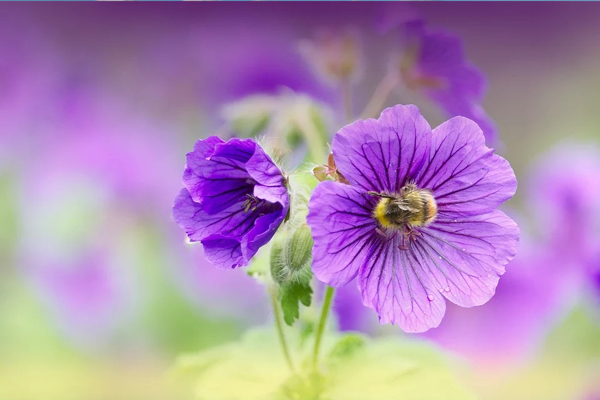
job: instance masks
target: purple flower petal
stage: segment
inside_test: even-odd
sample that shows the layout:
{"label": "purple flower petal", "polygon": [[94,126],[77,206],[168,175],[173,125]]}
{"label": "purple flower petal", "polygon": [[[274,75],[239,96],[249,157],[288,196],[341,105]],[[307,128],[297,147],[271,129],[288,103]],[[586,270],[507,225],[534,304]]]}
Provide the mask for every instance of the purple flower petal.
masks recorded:
{"label": "purple flower petal", "polygon": [[246,263],[247,264],[254,255],[255,255],[259,248],[269,242],[274,235],[277,229],[281,224],[287,213],[287,209],[283,210],[279,207],[279,211],[260,216],[255,219],[254,227],[246,236],[244,241],[243,252]]}
{"label": "purple flower petal", "polygon": [[398,234],[389,240],[382,239],[372,246],[360,271],[359,285],[361,290],[364,304],[375,309],[382,323],[390,323],[399,325],[405,332],[423,332],[440,324],[446,308],[445,301],[440,292],[434,289],[429,281],[427,271],[422,268],[421,260],[415,258],[413,253],[400,249],[400,238]]}
{"label": "purple flower petal", "polygon": [[206,164],[206,160],[214,151],[214,149],[217,144],[224,143],[221,139],[215,136],[212,136],[204,140],[198,140],[194,146],[194,150],[187,154],[187,163],[183,178],[183,184],[193,197],[198,201],[200,201],[200,193],[195,189],[200,182],[202,177],[195,172],[199,170]]}
{"label": "purple flower petal", "polygon": [[440,211],[453,212],[474,215],[485,213],[493,210],[514,195],[517,187],[516,178],[509,163],[486,146],[484,137],[480,128],[472,121],[463,117],[454,117],[433,130],[433,141],[428,161],[416,181],[419,187],[432,189]]}
{"label": "purple flower petal", "polygon": [[515,222],[500,211],[496,210],[487,214],[456,219],[452,216],[442,215],[430,226],[422,230],[420,236],[412,244],[411,251],[421,267],[431,279],[433,285],[430,289],[439,291],[450,301],[463,307],[470,307],[483,304],[489,300],[493,295],[500,276],[504,273],[504,267],[516,254],[519,237],[519,229]]}
{"label": "purple flower petal", "polygon": [[[222,209],[221,204],[221,199],[208,197],[204,198],[205,191],[215,191],[214,186],[221,186],[224,181],[228,181],[229,186],[243,186],[248,184],[249,175],[244,165],[254,153],[255,143],[249,139],[233,139],[224,144],[221,139],[213,136],[206,139],[198,141],[193,152],[187,154],[187,165],[183,177],[183,183],[195,202],[202,203],[206,202],[215,204],[210,206],[205,206],[205,211],[212,213]],[[214,145],[211,152],[210,145]]]}
{"label": "purple flower petal", "polygon": [[234,234],[238,234],[248,230],[251,228],[253,221],[251,217],[244,213],[244,209],[240,207],[234,207],[217,214],[209,215],[205,212],[200,204],[193,201],[189,193],[186,189],[182,189],[176,199],[173,211],[174,218],[180,227],[184,228],[191,242],[200,241],[205,237],[218,232],[224,232]]}
{"label": "purple flower petal", "polygon": [[279,169],[265,152],[258,146],[255,153],[246,164],[247,171],[251,177],[256,183],[254,187],[254,195],[258,198],[274,203],[279,203],[284,207],[287,202],[288,196],[286,188],[283,184],[284,179]]}
{"label": "purple flower petal", "polygon": [[431,128],[419,112],[418,108],[412,105],[405,106],[398,105],[386,109],[382,112],[379,119],[359,120],[341,129],[335,136],[333,142],[333,152],[338,169],[350,183],[359,187],[366,191],[382,191],[389,192],[398,191],[409,180],[413,179],[425,160],[427,156],[431,142]]}
{"label": "purple flower petal", "polygon": [[242,248],[240,243],[237,239],[217,234],[214,234],[204,238],[201,242],[204,248],[204,254],[208,261],[218,268],[224,269],[235,268],[246,264],[242,252]]}
{"label": "purple flower petal", "polygon": [[307,220],[311,228],[314,241],[312,269],[318,279],[332,286],[342,286],[355,278],[363,262],[370,244],[370,240],[376,227],[376,222],[371,216],[372,200],[360,190],[348,185],[332,182],[322,182],[315,189],[309,203],[309,212]]}

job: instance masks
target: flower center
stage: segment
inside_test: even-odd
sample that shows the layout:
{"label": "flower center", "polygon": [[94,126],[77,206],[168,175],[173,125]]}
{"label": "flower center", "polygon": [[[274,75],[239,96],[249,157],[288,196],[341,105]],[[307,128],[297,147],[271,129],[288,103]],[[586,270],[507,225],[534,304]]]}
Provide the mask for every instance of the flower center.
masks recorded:
{"label": "flower center", "polygon": [[426,189],[420,189],[414,184],[408,184],[401,189],[400,194],[388,194],[373,192],[369,192],[369,194],[380,198],[373,211],[373,216],[383,228],[388,228],[400,230],[411,230],[412,227],[420,227],[427,226],[435,220],[438,210],[436,201],[431,191]]}
{"label": "flower center", "polygon": [[242,208],[244,209],[244,213],[253,212],[257,212],[259,216],[265,215],[279,210],[281,209],[281,205],[278,203],[272,203],[268,201],[258,198],[252,194],[246,194],[246,200],[242,204]]}
{"label": "flower center", "polygon": [[242,204],[243,209],[244,207],[244,212],[246,213],[251,210],[255,211],[262,201],[256,197],[252,194],[246,194],[246,199]]}

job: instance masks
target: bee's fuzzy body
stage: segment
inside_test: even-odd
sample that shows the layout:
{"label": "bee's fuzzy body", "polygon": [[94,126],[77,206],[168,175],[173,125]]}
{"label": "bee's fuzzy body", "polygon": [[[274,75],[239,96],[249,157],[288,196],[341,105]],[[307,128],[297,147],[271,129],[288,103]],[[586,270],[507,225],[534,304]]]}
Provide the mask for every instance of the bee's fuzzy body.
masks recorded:
{"label": "bee's fuzzy body", "polygon": [[418,189],[415,185],[409,184],[403,188],[399,196],[383,195],[378,195],[380,199],[373,211],[373,215],[384,228],[393,228],[400,229],[407,225],[410,227],[420,227],[427,226],[435,220],[438,211],[437,204],[433,195],[428,189]]}

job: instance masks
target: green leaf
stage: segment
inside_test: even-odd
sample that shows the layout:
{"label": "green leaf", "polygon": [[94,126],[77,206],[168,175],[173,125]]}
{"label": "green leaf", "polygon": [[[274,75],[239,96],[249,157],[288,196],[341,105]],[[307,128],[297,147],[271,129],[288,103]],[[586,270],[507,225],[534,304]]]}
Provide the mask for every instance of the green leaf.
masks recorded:
{"label": "green leaf", "polygon": [[294,282],[280,287],[281,299],[281,304],[283,312],[284,320],[287,324],[291,326],[295,320],[299,318],[299,302],[308,307],[311,304],[312,290],[309,283],[303,282]]}

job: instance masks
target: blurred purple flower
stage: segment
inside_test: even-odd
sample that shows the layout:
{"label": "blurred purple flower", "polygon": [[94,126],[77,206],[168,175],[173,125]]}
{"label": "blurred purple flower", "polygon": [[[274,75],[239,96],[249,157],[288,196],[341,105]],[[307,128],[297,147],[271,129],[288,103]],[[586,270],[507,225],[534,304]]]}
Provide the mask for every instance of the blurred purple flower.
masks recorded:
{"label": "blurred purple flower", "polygon": [[174,219],[185,231],[192,242],[198,241],[202,243],[207,259],[218,268],[234,268],[246,265],[259,249],[271,239],[287,214],[289,206],[289,198],[284,177],[281,171],[259,145],[251,139],[232,139],[226,142],[215,136],[196,142],[193,151],[187,154],[187,164],[183,177],[184,188],[176,198],[173,210]]}
{"label": "blurred purple flower", "polygon": [[463,307],[481,305],[491,298],[505,265],[515,256],[520,231],[513,221],[496,208],[511,197],[518,183],[508,162],[486,147],[481,130],[474,122],[462,117],[453,118],[432,131],[415,106],[398,105],[383,111],[379,119],[359,120],[341,129],[333,139],[333,152],[337,167],[351,185],[334,182],[321,182],[310,198],[308,221],[314,236],[313,270],[318,279],[332,286],[344,286],[357,276],[364,304],[375,309],[382,323],[389,322],[400,325],[406,332],[422,332],[439,325],[445,311],[445,298]]}
{"label": "blurred purple flower", "polygon": [[412,90],[422,92],[451,116],[463,116],[476,122],[483,131],[488,144],[492,145],[496,143],[497,138],[496,127],[484,110],[481,105],[487,90],[487,83],[484,74],[466,59],[461,39],[457,36],[441,30],[432,31],[427,28],[422,20],[410,20],[403,25],[404,46],[399,68],[401,79],[405,86]]}
{"label": "blurred purple flower", "polygon": [[537,161],[529,178],[529,204],[535,217],[545,244],[556,261],[552,264],[554,268],[545,272],[554,274],[561,283],[563,294],[567,302],[590,290],[600,294],[600,147],[570,143],[560,143]]}
{"label": "blurred purple flower", "polygon": [[444,347],[460,354],[480,365],[499,366],[519,361],[533,354],[541,339],[552,325],[562,315],[561,305],[563,305],[562,286],[560,279],[555,275],[547,273],[557,261],[542,247],[532,248],[520,245],[519,254],[507,266],[507,271],[499,283],[495,294],[485,306],[470,310],[466,310],[452,305],[448,307],[444,320],[438,328],[428,331],[425,336],[436,341]]}
{"label": "blurred purple flower", "polygon": [[562,143],[538,160],[534,166],[529,178],[529,205],[533,213],[537,218],[537,224],[543,237],[561,258],[582,262],[591,256],[600,240],[600,148],[580,144]]}
{"label": "blurred purple flower", "polygon": [[129,313],[133,311],[131,299],[131,288],[122,272],[113,269],[113,264],[108,255],[92,251],[73,260],[51,261],[45,260],[29,261],[29,276],[44,304],[58,323],[60,328],[67,337],[82,345],[93,346],[110,341],[114,336],[119,326],[129,317]]}
{"label": "blurred purple flower", "polygon": [[600,307],[600,244],[599,248],[595,255],[588,261],[587,269],[589,272],[593,294],[595,297],[595,303]]}

